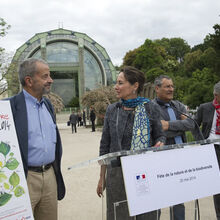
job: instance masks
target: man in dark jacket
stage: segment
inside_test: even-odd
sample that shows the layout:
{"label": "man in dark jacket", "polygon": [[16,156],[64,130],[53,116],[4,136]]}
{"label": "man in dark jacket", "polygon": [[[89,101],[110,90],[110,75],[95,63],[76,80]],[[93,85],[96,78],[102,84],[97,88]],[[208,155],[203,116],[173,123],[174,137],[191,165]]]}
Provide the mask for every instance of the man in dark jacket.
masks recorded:
{"label": "man in dark jacket", "polygon": [[43,97],[44,94],[49,93],[51,85],[53,81],[51,78],[48,64],[42,60],[31,58],[20,64],[19,71],[19,78],[23,89],[19,94],[12,97],[10,99],[11,106],[16,130],[21,154],[29,192],[33,213],[35,220],[40,220],[44,219],[51,220],[57,220],[57,199],[59,200],[63,199],[65,192],[65,187],[61,171],[61,166],[62,146],[59,132],[56,125],[53,108],[49,100]]}
{"label": "man in dark jacket", "polygon": [[76,134],[77,132],[77,130],[76,125],[78,120],[78,116],[73,112],[75,111],[73,111],[69,118],[70,124],[71,124],[72,132],[73,133],[74,129]]}
{"label": "man in dark jacket", "polygon": [[[160,108],[160,113],[162,126],[166,136],[166,145],[174,144],[178,144],[186,142],[186,138],[185,131],[194,129],[194,124],[193,120],[188,118],[180,113],[186,113],[186,109],[184,105],[179,101],[173,100],[174,88],[173,82],[170,77],[165,75],[161,75],[155,79],[155,89],[157,97],[152,101],[158,104]],[[179,204],[174,206],[170,210],[170,220],[185,220],[185,209],[184,204]]]}
{"label": "man in dark jacket", "polygon": [[95,132],[95,123],[96,115],[92,106],[90,109],[90,118],[92,125],[92,132]]}
{"label": "man in dark jacket", "polygon": [[[211,102],[205,103],[200,105],[194,118],[197,123],[200,128],[201,125],[202,129],[202,133],[204,137],[201,137],[201,135],[197,129],[193,132],[194,135],[196,140],[207,139],[220,139],[220,81],[214,85],[214,89],[213,92],[214,96],[214,100]],[[216,194],[218,195],[214,195],[214,203],[216,212],[217,220],[220,220],[220,194]]]}

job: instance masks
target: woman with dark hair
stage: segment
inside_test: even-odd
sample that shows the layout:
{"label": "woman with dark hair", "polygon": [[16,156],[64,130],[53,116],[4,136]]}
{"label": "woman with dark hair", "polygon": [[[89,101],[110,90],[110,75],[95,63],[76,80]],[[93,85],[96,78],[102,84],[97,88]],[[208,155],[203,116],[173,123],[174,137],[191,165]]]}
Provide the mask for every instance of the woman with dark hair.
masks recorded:
{"label": "woman with dark hair", "polygon": [[[116,94],[120,101],[116,103],[109,105],[106,112],[102,136],[100,144],[100,156],[106,154],[123,150],[136,150],[156,146],[162,146],[165,142],[165,138],[161,124],[158,106],[146,98],[138,96],[143,89],[145,78],[143,72],[133,67],[127,66],[122,68],[116,82],[115,88]],[[100,177],[97,188],[97,193],[99,197],[103,196],[103,192],[106,186],[107,208],[107,220],[114,220],[114,202],[126,200],[126,197],[122,172],[120,165],[112,167],[103,165],[101,166]],[[117,219],[132,219],[129,217],[127,203],[117,206]],[[157,220],[156,211],[143,214],[136,217],[137,220]]]}

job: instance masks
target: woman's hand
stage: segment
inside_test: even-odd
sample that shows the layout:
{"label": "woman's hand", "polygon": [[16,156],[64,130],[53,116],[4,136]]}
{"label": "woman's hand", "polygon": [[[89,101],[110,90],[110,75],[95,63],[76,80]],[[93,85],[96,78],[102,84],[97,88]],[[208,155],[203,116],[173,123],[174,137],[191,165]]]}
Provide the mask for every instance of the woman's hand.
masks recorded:
{"label": "woman's hand", "polygon": [[164,145],[164,143],[159,141],[153,146],[156,147],[160,147]]}
{"label": "woman's hand", "polygon": [[103,196],[103,192],[104,192],[106,186],[105,182],[105,178],[101,177],[100,178],[97,186],[97,190],[95,191],[97,191],[97,195],[100,197]]}

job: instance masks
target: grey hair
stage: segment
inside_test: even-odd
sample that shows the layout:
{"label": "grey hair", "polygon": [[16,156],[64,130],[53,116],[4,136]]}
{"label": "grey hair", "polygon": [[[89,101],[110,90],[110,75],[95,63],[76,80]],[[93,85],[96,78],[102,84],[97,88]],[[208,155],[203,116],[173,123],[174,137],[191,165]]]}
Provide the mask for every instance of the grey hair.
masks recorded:
{"label": "grey hair", "polygon": [[25,77],[28,76],[32,77],[37,73],[36,64],[37,63],[39,62],[48,65],[44,60],[40,59],[32,58],[28,58],[30,59],[27,59],[20,64],[18,71],[19,75],[19,79],[22,86],[25,86]]}
{"label": "grey hair", "polygon": [[166,75],[161,75],[159,76],[155,79],[154,84],[155,86],[159,86],[159,88],[162,84],[162,81],[164,78],[170,80],[172,80],[172,78]]}
{"label": "grey hair", "polygon": [[214,85],[214,88],[213,93],[218,94],[220,94],[220,81]]}

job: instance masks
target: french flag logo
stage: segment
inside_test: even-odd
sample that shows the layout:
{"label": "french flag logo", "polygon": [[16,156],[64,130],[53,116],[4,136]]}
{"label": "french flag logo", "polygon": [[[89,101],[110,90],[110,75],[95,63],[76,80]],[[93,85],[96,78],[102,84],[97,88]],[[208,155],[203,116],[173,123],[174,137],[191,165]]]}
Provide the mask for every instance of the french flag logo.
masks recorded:
{"label": "french flag logo", "polygon": [[147,179],[146,178],[146,174],[142,173],[144,174],[136,175],[136,180],[138,181]]}

